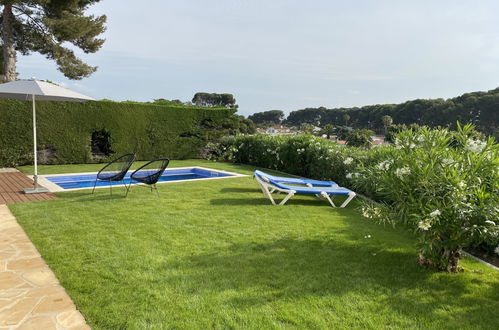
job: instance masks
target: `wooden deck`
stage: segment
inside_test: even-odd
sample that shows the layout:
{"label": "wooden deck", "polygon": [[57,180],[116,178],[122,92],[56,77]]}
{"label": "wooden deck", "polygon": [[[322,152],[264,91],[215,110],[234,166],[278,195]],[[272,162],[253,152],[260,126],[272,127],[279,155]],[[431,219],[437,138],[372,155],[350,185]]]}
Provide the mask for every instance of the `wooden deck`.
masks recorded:
{"label": "wooden deck", "polygon": [[33,201],[48,200],[58,199],[54,194],[50,193],[30,194],[26,194],[23,192],[23,188],[28,188],[33,186],[33,181],[24,174],[20,172],[16,171],[7,171],[3,172],[0,172],[0,204],[7,204],[27,202]]}

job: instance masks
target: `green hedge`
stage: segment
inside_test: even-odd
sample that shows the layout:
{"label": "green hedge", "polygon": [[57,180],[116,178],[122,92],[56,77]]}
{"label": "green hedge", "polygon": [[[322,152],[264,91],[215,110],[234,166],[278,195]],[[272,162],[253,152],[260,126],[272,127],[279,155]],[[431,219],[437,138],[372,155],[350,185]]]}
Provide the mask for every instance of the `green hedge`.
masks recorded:
{"label": "green hedge", "polygon": [[[37,102],[38,150],[49,149],[54,151],[53,163],[84,163],[93,161],[90,144],[92,132],[104,129],[111,134],[112,149],[117,155],[136,151],[138,159],[149,159],[161,156],[177,159],[197,157],[201,149],[209,139],[220,137],[221,132],[216,128],[236,111],[232,109],[157,105],[142,103],[101,101],[83,103],[61,102]],[[0,166],[10,166],[28,163],[32,158],[32,113],[31,103],[26,101],[0,100]]]}

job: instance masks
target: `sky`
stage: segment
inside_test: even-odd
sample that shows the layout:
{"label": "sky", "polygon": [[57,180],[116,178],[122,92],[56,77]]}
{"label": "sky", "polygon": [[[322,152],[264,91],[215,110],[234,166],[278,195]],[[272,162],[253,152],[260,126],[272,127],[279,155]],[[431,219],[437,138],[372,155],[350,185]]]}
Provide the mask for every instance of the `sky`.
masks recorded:
{"label": "sky", "polygon": [[107,14],[107,30],[103,36],[107,40],[101,50],[93,54],[79,54],[88,64],[99,66],[98,71],[90,77],[77,81],[68,80],[58,71],[55,63],[40,55],[18,56],[18,70],[21,78],[47,79],[98,99],[149,101],[158,98],[188,100],[197,92],[233,93],[239,105],[238,113],[246,116],[255,112],[278,109],[288,112],[307,107],[346,107],[385,103],[397,103],[417,98],[450,98],[466,92],[494,89],[499,86],[499,2],[495,0],[435,0],[384,0],[216,0],[162,0],[133,1],[129,0],[103,0],[87,10],[94,15]]}

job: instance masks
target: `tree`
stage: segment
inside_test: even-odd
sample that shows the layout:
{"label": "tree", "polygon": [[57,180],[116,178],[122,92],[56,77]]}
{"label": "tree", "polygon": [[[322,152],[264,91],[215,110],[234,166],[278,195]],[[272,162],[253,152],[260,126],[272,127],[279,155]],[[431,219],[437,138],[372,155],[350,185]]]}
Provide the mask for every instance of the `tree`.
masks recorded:
{"label": "tree", "polygon": [[280,110],[271,110],[267,111],[254,113],[253,115],[248,116],[248,119],[252,120],[255,124],[266,125],[276,125],[281,123],[284,118],[284,112]]}
{"label": "tree", "polygon": [[388,115],[384,115],[382,118],[382,123],[383,121],[385,135],[386,135],[388,127],[392,125],[393,121],[392,117]]}
{"label": "tree", "polygon": [[350,116],[349,114],[345,114],[343,115],[343,119],[345,122],[345,126],[348,126],[348,121],[350,120]]}
{"label": "tree", "polygon": [[225,93],[221,94],[213,93],[198,92],[194,96],[191,102],[198,106],[219,107],[237,108],[236,100],[232,94]]}
{"label": "tree", "polygon": [[90,75],[96,71],[97,67],[89,66],[76,56],[73,50],[65,46],[68,42],[87,53],[94,53],[99,50],[105,41],[97,37],[105,31],[106,16],[85,15],[85,10],[91,5],[101,0],[69,0],[63,1],[29,0],[16,1],[12,0],[4,0],[0,3],[3,7],[1,18],[1,26],[3,53],[3,65],[4,81],[14,81],[16,77],[16,58],[17,52],[27,55],[33,52],[37,52],[56,62],[59,70],[70,79],[81,79]]}
{"label": "tree", "polygon": [[314,126],[312,124],[306,123],[304,123],[300,125],[300,129],[303,133],[308,134],[313,134],[314,130]]}
{"label": "tree", "polygon": [[328,141],[333,133],[334,135],[335,130],[334,126],[332,124],[328,124],[324,126],[321,131],[321,134],[326,134]]}
{"label": "tree", "polygon": [[367,148],[370,148],[372,140],[371,136],[374,135],[374,132],[370,130],[365,129],[361,129],[359,130],[354,130],[350,131],[346,138],[346,141],[347,145],[351,146]]}

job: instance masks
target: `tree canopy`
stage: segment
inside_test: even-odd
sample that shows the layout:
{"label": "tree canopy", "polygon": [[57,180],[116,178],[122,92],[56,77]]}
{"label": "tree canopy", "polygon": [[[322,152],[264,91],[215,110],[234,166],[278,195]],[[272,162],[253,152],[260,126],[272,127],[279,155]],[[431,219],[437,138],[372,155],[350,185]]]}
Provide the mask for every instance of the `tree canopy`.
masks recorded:
{"label": "tree canopy", "polygon": [[237,108],[236,100],[232,94],[224,93],[221,94],[215,93],[198,92],[193,96],[192,103],[199,106],[218,107]]}
{"label": "tree canopy", "polygon": [[271,110],[267,111],[254,113],[253,115],[248,116],[248,119],[252,120],[255,124],[260,125],[276,125],[281,123],[285,116],[283,111],[281,110]]}
{"label": "tree canopy", "polygon": [[332,109],[318,108],[308,108],[291,112],[285,122],[289,125],[298,126],[302,123],[315,123],[317,117],[321,115],[321,125],[331,124],[336,125],[344,125],[348,114],[348,126],[355,128],[362,128],[371,129],[377,132],[383,132],[386,124],[383,120],[384,116],[391,116],[393,123],[410,125],[414,123],[431,127],[443,126],[454,129],[457,122],[474,124],[481,131],[487,134],[499,136],[499,88],[486,92],[477,92],[467,93],[457,97],[448,99],[417,99],[398,104],[383,104],[349,108],[336,108]]}
{"label": "tree canopy", "polygon": [[3,7],[1,15],[1,24],[3,55],[3,72],[5,81],[14,81],[16,77],[16,52],[27,55],[33,52],[37,52],[56,62],[59,70],[70,79],[80,79],[88,76],[95,72],[97,67],[88,65],[78,58],[68,44],[81,49],[84,53],[94,53],[99,50],[105,41],[97,37],[105,31],[106,16],[85,15],[85,11],[92,5],[101,0],[67,0],[63,1],[47,0],[27,0],[21,1],[5,0],[0,3]]}

